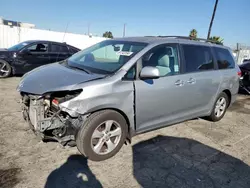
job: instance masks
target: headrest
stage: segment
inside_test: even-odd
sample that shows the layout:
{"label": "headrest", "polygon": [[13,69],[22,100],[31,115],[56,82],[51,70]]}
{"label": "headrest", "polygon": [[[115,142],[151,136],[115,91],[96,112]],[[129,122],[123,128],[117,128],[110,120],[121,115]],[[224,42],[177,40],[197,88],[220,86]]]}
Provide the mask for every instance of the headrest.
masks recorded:
{"label": "headrest", "polygon": [[158,65],[161,66],[165,67],[169,67],[169,56],[167,55],[165,55],[161,57],[158,61]]}

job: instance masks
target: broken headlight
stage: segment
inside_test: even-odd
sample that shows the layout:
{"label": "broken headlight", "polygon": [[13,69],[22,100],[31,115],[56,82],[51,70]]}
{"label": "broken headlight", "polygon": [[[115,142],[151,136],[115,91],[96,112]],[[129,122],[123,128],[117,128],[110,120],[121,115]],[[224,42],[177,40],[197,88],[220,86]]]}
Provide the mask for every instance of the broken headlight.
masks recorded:
{"label": "broken headlight", "polygon": [[45,95],[45,99],[51,100],[50,101],[51,103],[56,106],[61,103],[65,102],[74,98],[78,96],[82,91],[82,89],[77,89],[79,90],[65,91],[58,91],[50,93]]}

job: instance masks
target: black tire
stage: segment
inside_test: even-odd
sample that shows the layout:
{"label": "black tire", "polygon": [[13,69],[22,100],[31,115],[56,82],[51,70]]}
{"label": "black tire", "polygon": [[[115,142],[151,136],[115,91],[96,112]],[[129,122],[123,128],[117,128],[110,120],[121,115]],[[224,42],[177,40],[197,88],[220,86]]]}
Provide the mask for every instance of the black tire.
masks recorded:
{"label": "black tire", "polygon": [[[81,127],[78,132],[76,136],[76,142],[79,152],[88,158],[93,161],[100,161],[105,160],[112,157],[113,156],[119,151],[125,142],[126,137],[128,133],[128,126],[126,121],[123,116],[119,113],[115,111],[111,110],[102,110],[104,111],[99,111],[90,115],[86,121]],[[108,120],[113,120],[117,122],[120,126],[121,130],[121,135],[120,140],[117,145],[110,153],[104,154],[98,154],[92,149],[91,142],[92,135],[95,130],[99,125]]]}
{"label": "black tire", "polygon": [[0,69],[0,73],[0,78],[6,78],[10,76],[12,72],[12,69],[9,63],[3,60],[0,60],[0,68],[1,70],[2,69],[2,65],[5,65],[4,70],[9,72],[4,73],[3,74]]}
{"label": "black tire", "polygon": [[[216,122],[222,119],[224,116],[229,105],[229,101],[228,96],[226,93],[222,92],[217,98],[215,102],[211,113],[210,116],[207,117],[207,119],[213,122]],[[216,106],[217,101],[223,97],[224,98],[225,98],[226,103],[226,107],[223,113],[218,117],[215,112]]]}

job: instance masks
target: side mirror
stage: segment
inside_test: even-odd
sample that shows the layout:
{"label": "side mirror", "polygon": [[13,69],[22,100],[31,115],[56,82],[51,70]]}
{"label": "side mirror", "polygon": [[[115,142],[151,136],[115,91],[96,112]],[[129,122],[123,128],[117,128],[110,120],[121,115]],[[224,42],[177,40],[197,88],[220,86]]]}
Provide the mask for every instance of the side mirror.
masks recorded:
{"label": "side mirror", "polygon": [[149,66],[147,66],[143,68],[142,69],[140,73],[140,78],[143,79],[155,79],[160,77],[160,73],[158,68]]}
{"label": "side mirror", "polygon": [[114,51],[116,52],[120,51],[120,47],[118,46],[114,46]]}

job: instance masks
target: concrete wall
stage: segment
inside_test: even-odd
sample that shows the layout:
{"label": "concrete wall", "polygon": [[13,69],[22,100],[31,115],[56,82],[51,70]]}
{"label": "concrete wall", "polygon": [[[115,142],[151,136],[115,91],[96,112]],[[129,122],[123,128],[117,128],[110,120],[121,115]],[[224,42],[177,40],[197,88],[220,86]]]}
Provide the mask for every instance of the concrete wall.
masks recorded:
{"label": "concrete wall", "polygon": [[244,59],[250,59],[250,49],[241,49],[237,54],[236,58],[238,61],[237,62],[238,64],[242,64]]}
{"label": "concrete wall", "polygon": [[87,35],[83,35],[70,33],[58,32],[53,31],[36,29],[17,27],[13,27],[2,25],[0,25],[0,48],[7,48],[12,46],[20,42],[22,42],[26,40],[48,40],[60,42],[65,42],[78,48],[83,49],[96,43],[105,40],[105,38],[101,37],[91,37],[91,38]]}

